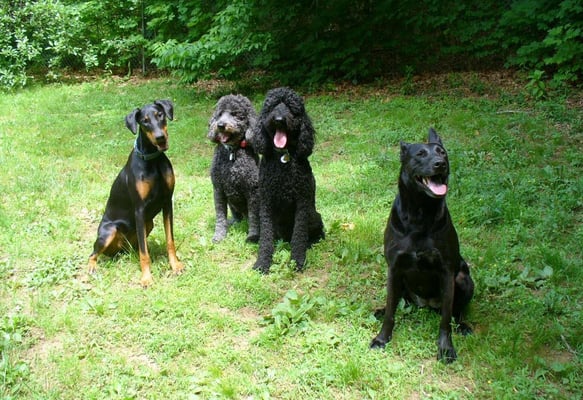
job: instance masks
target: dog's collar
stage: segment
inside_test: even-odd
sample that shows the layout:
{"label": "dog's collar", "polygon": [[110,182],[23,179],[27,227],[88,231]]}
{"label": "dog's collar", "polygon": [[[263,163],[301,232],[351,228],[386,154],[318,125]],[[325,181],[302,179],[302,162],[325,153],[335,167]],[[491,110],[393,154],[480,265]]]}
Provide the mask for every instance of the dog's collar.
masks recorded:
{"label": "dog's collar", "polygon": [[247,147],[247,143],[246,140],[242,140],[239,145],[240,146],[235,146],[224,143],[222,144],[225,149],[229,152],[229,160],[234,162],[236,158],[235,154],[238,148],[243,148],[243,149]]}
{"label": "dog's collar", "polygon": [[146,153],[142,152],[139,148],[139,143],[138,145],[139,136],[135,141],[134,146],[134,150],[136,155],[143,160],[146,161],[152,160],[160,156],[163,152],[159,150],[157,150],[154,152],[150,153]]}

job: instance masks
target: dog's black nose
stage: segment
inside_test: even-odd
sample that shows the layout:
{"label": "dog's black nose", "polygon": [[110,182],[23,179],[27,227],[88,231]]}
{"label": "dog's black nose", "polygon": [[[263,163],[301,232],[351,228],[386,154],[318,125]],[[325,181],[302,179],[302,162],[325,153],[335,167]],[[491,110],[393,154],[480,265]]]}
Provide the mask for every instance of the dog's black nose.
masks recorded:
{"label": "dog's black nose", "polygon": [[222,130],[223,130],[226,126],[225,122],[219,122],[218,124],[217,122],[217,127]]}
{"label": "dog's black nose", "polygon": [[439,169],[443,168],[447,165],[446,164],[444,160],[439,160],[434,162],[434,168]]}
{"label": "dog's black nose", "polygon": [[164,143],[166,142],[166,138],[162,135],[163,136],[158,136],[155,138],[157,143],[160,144]]}

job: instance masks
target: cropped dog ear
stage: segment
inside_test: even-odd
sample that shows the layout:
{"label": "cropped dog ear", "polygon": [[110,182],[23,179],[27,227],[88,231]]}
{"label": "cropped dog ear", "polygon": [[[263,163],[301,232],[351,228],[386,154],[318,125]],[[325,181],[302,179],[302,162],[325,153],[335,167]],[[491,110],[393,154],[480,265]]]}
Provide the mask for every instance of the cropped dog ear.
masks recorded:
{"label": "cropped dog ear", "polygon": [[126,126],[133,134],[137,134],[138,132],[138,126],[137,119],[139,112],[140,114],[140,110],[141,109],[137,108],[136,109],[126,116],[125,121]]}
{"label": "cropped dog ear", "polygon": [[173,120],[173,103],[169,100],[155,100],[154,104],[162,107],[167,118],[171,120]]}
{"label": "cropped dog ear", "polygon": [[403,141],[400,141],[400,159],[402,163],[405,160],[410,144]]}
{"label": "cropped dog ear", "polygon": [[437,133],[433,128],[429,128],[428,141],[428,143],[434,143],[443,146],[441,139]]}

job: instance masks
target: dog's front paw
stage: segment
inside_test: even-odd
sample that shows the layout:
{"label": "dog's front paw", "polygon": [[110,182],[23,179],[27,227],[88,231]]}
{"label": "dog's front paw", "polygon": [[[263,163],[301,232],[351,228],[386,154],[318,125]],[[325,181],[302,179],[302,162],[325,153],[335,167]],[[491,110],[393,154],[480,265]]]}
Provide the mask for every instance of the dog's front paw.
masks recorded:
{"label": "dog's front paw", "polygon": [[269,265],[265,265],[257,261],[253,267],[253,269],[259,272],[260,273],[265,275],[269,273],[270,267]]}
{"label": "dog's front paw", "polygon": [[92,257],[91,259],[90,257],[87,267],[87,273],[91,275],[96,273],[97,268],[97,264],[96,260]]}
{"label": "dog's front paw", "polygon": [[246,239],[246,242],[251,243],[258,243],[259,239],[259,234],[249,234]]}
{"label": "dog's front paw", "polygon": [[144,289],[150,287],[153,283],[153,278],[150,272],[149,272],[142,274],[140,281],[141,286],[144,288]]}
{"label": "dog's front paw", "polygon": [[184,265],[183,263],[179,261],[176,261],[172,263],[171,264],[172,271],[174,275],[179,275],[183,273],[184,271]]}
{"label": "dog's front paw", "polygon": [[437,359],[447,364],[451,363],[457,359],[457,355],[455,350],[452,345],[452,347],[443,348],[439,347],[438,352]]}
{"label": "dog's front paw", "polygon": [[226,233],[215,233],[215,234],[212,239],[213,244],[214,243],[218,243],[225,239],[226,235]]}
{"label": "dog's front paw", "polygon": [[383,338],[379,335],[372,340],[369,346],[372,349],[384,349],[389,340],[387,340]]}
{"label": "dog's front paw", "polygon": [[457,356],[456,352],[453,346],[451,339],[451,334],[445,331],[441,331],[440,336],[438,340],[438,350],[437,359],[447,364],[448,364],[456,360]]}

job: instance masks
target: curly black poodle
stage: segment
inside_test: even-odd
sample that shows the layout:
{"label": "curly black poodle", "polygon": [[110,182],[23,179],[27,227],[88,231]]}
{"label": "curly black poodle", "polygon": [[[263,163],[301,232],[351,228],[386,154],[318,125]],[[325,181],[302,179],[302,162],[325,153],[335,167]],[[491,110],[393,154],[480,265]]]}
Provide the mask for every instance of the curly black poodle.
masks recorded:
{"label": "curly black poodle", "polygon": [[227,219],[227,206],[230,208],[234,223],[248,217],[248,242],[257,242],[259,238],[259,186],[258,181],[259,159],[249,140],[257,119],[256,111],[248,98],[241,95],[227,95],[220,98],[209,121],[208,137],[216,146],[210,172],[214,190],[214,198],[216,217],[215,232],[213,238],[213,242],[219,242],[226,237],[229,223]]}
{"label": "curly black poodle", "polygon": [[306,112],[302,98],[290,88],[275,88],[267,93],[252,139],[256,150],[262,155],[259,170],[260,204],[260,230],[259,253],[254,268],[263,273],[268,273],[271,265],[274,251],[274,240],[282,239],[291,243],[291,258],[295,261],[297,270],[303,270],[305,262],[307,248],[325,237],[324,227],[321,216],[316,210],[315,201],[316,184],[308,158],[313,151],[315,131]]}

